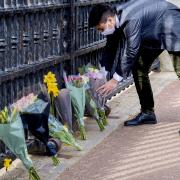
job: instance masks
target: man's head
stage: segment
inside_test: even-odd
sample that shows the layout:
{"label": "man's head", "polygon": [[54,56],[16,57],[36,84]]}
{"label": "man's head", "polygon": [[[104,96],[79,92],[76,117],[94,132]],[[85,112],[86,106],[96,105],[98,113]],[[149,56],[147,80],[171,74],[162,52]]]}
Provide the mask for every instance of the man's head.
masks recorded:
{"label": "man's head", "polygon": [[103,33],[101,34],[107,35],[111,34],[115,31],[116,19],[115,17],[116,13],[115,9],[114,9],[108,5],[104,5],[100,4],[95,6],[94,6],[91,11],[89,17],[89,27],[94,27],[101,32]]}

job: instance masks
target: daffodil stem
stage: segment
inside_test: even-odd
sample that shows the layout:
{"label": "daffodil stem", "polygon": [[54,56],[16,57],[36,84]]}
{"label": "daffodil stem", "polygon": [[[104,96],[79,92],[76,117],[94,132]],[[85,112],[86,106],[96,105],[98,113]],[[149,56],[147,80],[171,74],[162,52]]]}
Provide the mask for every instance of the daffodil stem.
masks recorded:
{"label": "daffodil stem", "polygon": [[105,110],[101,109],[98,110],[98,111],[100,119],[101,119],[104,126],[107,126],[108,124],[108,120],[105,114]]}
{"label": "daffodil stem", "polygon": [[86,140],[87,138],[85,128],[84,126],[80,125],[80,132],[81,138],[82,140]]}
{"label": "daffodil stem", "polygon": [[50,102],[51,109],[50,107],[51,111],[51,114],[55,117],[56,114],[54,102],[54,97],[51,93],[50,98],[51,104]]}
{"label": "daffodil stem", "polygon": [[53,164],[54,166],[58,166],[60,163],[60,162],[56,156],[53,156],[52,158]]}
{"label": "daffodil stem", "polygon": [[105,129],[105,128],[101,120],[99,119],[96,120],[98,125],[100,129],[100,131],[104,131]]}
{"label": "daffodil stem", "polygon": [[36,171],[34,167],[31,167],[29,170],[29,180],[40,180],[40,178]]}

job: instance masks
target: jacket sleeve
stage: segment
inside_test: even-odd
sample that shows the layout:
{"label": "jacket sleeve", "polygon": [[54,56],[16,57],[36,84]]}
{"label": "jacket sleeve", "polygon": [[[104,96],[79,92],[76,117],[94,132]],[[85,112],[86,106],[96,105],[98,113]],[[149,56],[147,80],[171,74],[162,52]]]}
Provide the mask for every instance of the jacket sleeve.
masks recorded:
{"label": "jacket sleeve", "polygon": [[141,25],[140,20],[132,20],[128,22],[127,23],[123,31],[124,33],[125,39],[124,46],[124,50],[122,54],[122,56],[118,63],[117,67],[116,72],[121,75],[122,74],[118,73],[119,69],[118,69],[120,65],[118,64],[121,63],[121,69],[124,76],[127,77],[132,69],[135,62],[139,55],[139,51],[141,43]]}

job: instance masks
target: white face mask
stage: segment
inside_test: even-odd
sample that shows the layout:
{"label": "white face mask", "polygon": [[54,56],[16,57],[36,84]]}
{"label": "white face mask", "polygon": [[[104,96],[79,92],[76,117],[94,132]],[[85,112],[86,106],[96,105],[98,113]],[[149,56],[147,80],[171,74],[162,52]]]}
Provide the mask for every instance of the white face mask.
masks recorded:
{"label": "white face mask", "polygon": [[[111,28],[109,28],[107,27],[101,34],[105,36],[112,34],[115,32],[115,27]],[[108,26],[108,25],[107,24],[107,26]]]}

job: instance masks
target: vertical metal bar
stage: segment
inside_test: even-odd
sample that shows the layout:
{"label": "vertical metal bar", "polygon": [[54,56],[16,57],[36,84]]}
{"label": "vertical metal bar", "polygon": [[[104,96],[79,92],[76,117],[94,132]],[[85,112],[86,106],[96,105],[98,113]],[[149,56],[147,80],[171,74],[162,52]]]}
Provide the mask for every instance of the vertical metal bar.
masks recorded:
{"label": "vertical metal bar", "polygon": [[39,29],[40,27],[38,26],[39,22],[39,18],[38,20],[39,16],[39,14],[37,11],[34,15],[34,54],[33,63],[37,63],[39,60],[39,48],[40,34],[40,29]]}
{"label": "vertical metal bar", "polygon": [[48,27],[49,36],[48,39],[49,53],[49,57],[52,57],[53,55],[54,50],[54,46],[52,45],[54,45],[53,38],[53,31],[54,27],[53,29],[55,20],[54,10],[50,10],[48,14],[48,22],[50,23]]}
{"label": "vertical metal bar", "polygon": [[41,36],[41,28],[42,22],[40,20],[41,16],[41,12],[36,12],[37,16],[36,17],[36,27],[37,27],[36,31],[38,35],[38,39],[36,45],[37,45],[36,48],[37,48],[36,51],[36,57],[35,62],[39,61],[43,61],[42,54],[42,42],[43,40]]}
{"label": "vertical metal bar", "polygon": [[71,26],[70,32],[71,38],[69,39],[71,39],[70,43],[71,41],[70,48],[70,53],[72,68],[72,73],[75,72],[75,62],[74,64],[75,57],[75,53],[74,55],[75,49],[75,34],[76,32],[74,31],[75,27],[75,20],[76,22],[75,15],[75,11],[77,10],[75,6],[74,0],[70,0],[70,6],[71,10],[70,15],[71,19],[70,17],[70,28]]}
{"label": "vertical metal bar", "polygon": [[17,100],[17,91],[16,84],[16,80],[15,80],[13,81],[12,82],[12,87],[14,95],[14,97],[13,101],[16,102]]}
{"label": "vertical metal bar", "polygon": [[79,19],[77,14],[79,14],[77,12],[79,11],[79,7],[76,7],[75,16],[76,20],[75,25],[75,32],[76,30],[75,39],[75,49],[78,49],[78,45],[79,39],[78,40],[79,36],[79,28],[78,30],[79,20],[78,22]]}
{"label": "vertical metal bar", "polygon": [[[89,31],[89,38],[90,40],[89,41],[92,46],[93,42],[93,28],[90,28]],[[89,7],[88,7],[89,9],[91,8]]]}
{"label": "vertical metal bar", "polygon": [[35,37],[34,26],[35,26],[34,22],[34,18],[35,14],[34,13],[30,13],[28,23],[29,25],[28,26],[30,38],[29,54],[28,57],[28,64],[32,64],[34,61],[34,45]]}
{"label": "vertical metal bar", "polygon": [[28,5],[29,0],[24,0],[24,7],[27,7]]}
{"label": "vertical metal bar", "polygon": [[1,0],[0,3],[0,9],[4,9],[5,5],[5,4],[4,0]]}
{"label": "vertical metal bar", "polygon": [[19,88],[20,90],[19,99],[23,97],[23,89],[24,91],[23,85],[24,87],[23,78],[25,77],[21,77],[20,79],[19,77]]}
{"label": "vertical metal bar", "polygon": [[7,96],[6,95],[7,105],[6,103],[7,107],[11,102],[12,91],[11,90],[11,82],[9,81],[7,81],[5,85]]}
{"label": "vertical metal bar", "polygon": [[11,48],[12,54],[11,58],[13,67],[14,67],[18,68],[19,64],[18,51],[17,53],[18,40],[18,36],[17,31],[18,33],[17,22],[17,16],[15,13],[12,18],[11,27],[12,31],[11,32]]}
{"label": "vertical metal bar", "polygon": [[79,46],[80,50],[83,46],[83,34],[84,36],[83,29],[83,11],[82,13],[83,10],[81,6],[79,13],[80,13],[79,17],[80,15],[80,38],[79,36],[80,40],[80,48]]}
{"label": "vertical metal bar", "polygon": [[38,87],[39,83],[38,85],[39,81],[38,80],[39,72],[36,72],[34,75],[34,87],[35,85],[34,89],[34,93],[37,94],[38,94],[39,87],[38,89]]}
{"label": "vertical metal bar", "polygon": [[18,14],[17,18],[18,22],[17,24],[18,30],[17,28],[18,34],[18,40],[19,38],[18,43],[19,41],[18,46],[18,60],[19,58],[18,67],[20,68],[24,67],[25,63],[24,65],[23,59],[24,61],[23,56],[23,22],[24,24],[23,20],[23,16],[20,14]]}
{"label": "vertical metal bar", "polygon": [[28,74],[27,79],[27,94],[31,93],[32,92],[31,87],[32,86],[31,83],[31,77],[32,79],[31,74]]}
{"label": "vertical metal bar", "polygon": [[82,36],[82,48],[86,47],[85,46],[85,27],[84,24],[85,18],[84,14],[85,16],[84,10],[85,12],[85,7],[82,7],[82,13],[81,11],[82,15],[81,23],[82,33],[83,33]]}
{"label": "vertical metal bar", "polygon": [[42,20],[41,31],[42,45],[42,57],[45,58],[46,56],[46,48],[45,43],[46,45],[44,38],[44,30],[46,25],[45,24],[45,15],[44,11],[41,15],[42,18],[40,19]]}
{"label": "vertical metal bar", "polygon": [[62,18],[64,17],[64,11],[66,10],[62,9],[60,10],[62,11],[57,11],[57,26],[59,34],[59,38],[57,39],[58,47],[59,47],[58,50],[58,55],[62,55],[63,53],[63,29],[65,29],[67,25],[67,23],[66,19]]}
{"label": "vertical metal bar", "polygon": [[17,7],[17,1],[15,0],[11,0],[11,8],[13,8]]}
{"label": "vertical metal bar", "polygon": [[48,13],[48,40],[49,54],[49,55],[47,56],[52,57],[53,53],[54,46],[53,45],[53,28],[54,30],[53,26],[54,28],[55,17],[54,10],[50,10]]}
{"label": "vertical metal bar", "polygon": [[88,20],[88,7],[86,7],[86,12],[85,10],[86,16],[86,46],[90,45],[89,44],[89,33]]}
{"label": "vertical metal bar", "polygon": [[0,106],[0,110],[4,109],[3,108],[3,102],[2,104],[3,100],[3,95],[2,88],[3,90],[2,85],[1,83],[0,86],[0,103],[1,101]]}
{"label": "vertical metal bar", "polygon": [[50,44],[49,35],[50,37],[49,31],[49,27],[50,29],[49,24],[49,19],[48,14],[50,13],[46,12],[45,11],[44,18],[44,29],[43,33],[44,39],[44,49],[45,53],[44,51],[44,56],[47,57],[50,55]]}
{"label": "vertical metal bar", "polygon": [[28,21],[29,17],[29,14],[25,14],[23,18],[23,22],[24,20],[23,25],[23,61],[24,65],[27,65],[28,63],[29,56],[28,58],[29,52],[29,44],[30,40],[29,35],[29,25]]}
{"label": "vertical metal bar", "polygon": [[38,0],[38,5],[42,6],[43,5],[45,4],[45,1],[43,0]]}
{"label": "vertical metal bar", "polygon": [[39,61],[43,61],[43,58],[45,58],[43,55],[43,43],[44,41],[43,32],[44,28],[43,30],[43,26],[44,14],[43,16],[44,13],[43,12],[39,12],[39,32],[40,36],[39,45]]}
{"label": "vertical metal bar", "polygon": [[11,7],[12,3],[11,5],[11,0],[5,0],[4,6],[6,7],[4,8],[11,8],[12,6]]}
{"label": "vertical metal bar", "polygon": [[12,67],[11,64],[11,52],[12,54],[11,49],[11,25],[12,19],[11,21],[11,16],[6,17],[8,16],[6,16],[5,23],[6,21],[5,30],[6,33],[5,34],[7,40],[7,44],[6,59],[4,65],[4,70],[6,71],[10,71]]}
{"label": "vertical metal bar", "polygon": [[16,6],[19,7],[24,7],[24,0],[16,0],[16,4],[17,2]]}
{"label": "vertical metal bar", "polygon": [[75,40],[75,49],[77,50],[79,46],[79,16],[78,11],[79,13],[79,7],[76,7],[75,16],[76,20],[75,25],[75,30],[76,32],[75,37],[76,35]]}
{"label": "vertical metal bar", "polygon": [[54,10],[52,17],[54,20],[51,22],[53,22],[52,33],[52,41],[53,41],[52,45],[53,43],[52,48],[52,55],[56,55],[54,56],[58,55],[58,51],[59,47],[58,43],[59,33],[57,25],[58,24],[57,13],[59,12],[55,11]]}
{"label": "vertical metal bar", "polygon": [[35,0],[28,0],[28,5],[30,6],[34,6],[35,4]]}
{"label": "vertical metal bar", "polygon": [[8,104],[8,100],[7,102],[8,99],[8,96],[7,92],[6,83],[3,83],[3,102],[2,100],[3,107]]}
{"label": "vertical metal bar", "polygon": [[[47,57],[50,57],[51,55],[52,41],[52,27],[51,23],[53,22],[50,22],[50,19],[52,15],[52,12],[53,10],[49,11],[47,11],[46,16],[47,22],[47,26],[46,30],[45,37],[47,40],[47,53],[48,53]],[[51,2],[54,3],[54,1]]]}
{"label": "vertical metal bar", "polygon": [[24,78],[24,95],[27,96],[28,94],[28,75],[25,75]]}
{"label": "vertical metal bar", "polygon": [[7,44],[6,41],[5,32],[6,34],[5,29],[5,21],[4,16],[1,16],[0,19],[0,25],[1,23],[0,28],[0,73],[1,75],[4,71],[5,64],[6,58],[5,53]]}
{"label": "vertical metal bar", "polygon": [[62,19],[63,15],[63,11],[61,8],[61,11],[57,11],[57,28],[59,35],[57,39],[58,49],[57,48],[57,53],[58,55],[62,55],[62,42],[61,44],[62,40],[63,34],[62,32],[65,25],[66,26],[67,23],[64,24],[63,22],[65,21]]}

